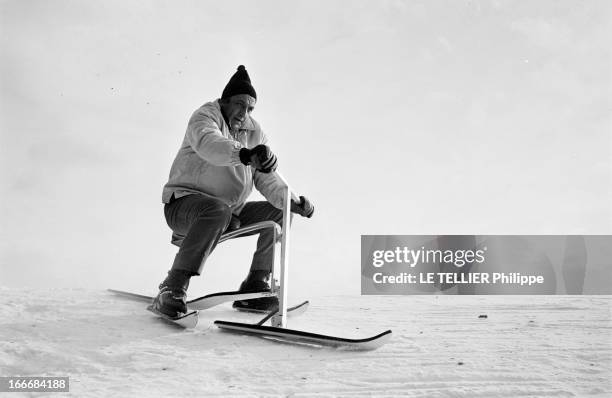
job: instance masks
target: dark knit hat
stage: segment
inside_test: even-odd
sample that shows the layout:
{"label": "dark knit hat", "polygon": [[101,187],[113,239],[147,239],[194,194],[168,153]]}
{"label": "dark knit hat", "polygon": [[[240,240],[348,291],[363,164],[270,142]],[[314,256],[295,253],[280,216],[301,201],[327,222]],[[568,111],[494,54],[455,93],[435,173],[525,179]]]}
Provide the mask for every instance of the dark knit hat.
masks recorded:
{"label": "dark knit hat", "polygon": [[244,66],[245,65],[240,65],[224,89],[221,98],[225,99],[235,95],[243,94],[247,94],[256,99],[257,98],[255,90],[251,84],[250,78]]}

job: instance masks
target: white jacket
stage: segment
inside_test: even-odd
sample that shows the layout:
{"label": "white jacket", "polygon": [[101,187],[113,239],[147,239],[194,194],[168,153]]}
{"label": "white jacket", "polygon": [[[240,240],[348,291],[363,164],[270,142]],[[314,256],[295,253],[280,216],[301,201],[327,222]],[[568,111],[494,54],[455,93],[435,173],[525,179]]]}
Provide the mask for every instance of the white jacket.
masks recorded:
{"label": "white jacket", "polygon": [[[267,140],[258,123],[248,116],[240,131],[231,131],[223,118],[218,100],[205,104],[195,111],[189,121],[184,139],[172,165],[168,181],[163,188],[162,201],[167,204],[174,193],[175,199],[190,194],[204,194],[220,199],[230,207],[234,214],[239,214],[246,200],[252,191],[253,183],[258,191],[275,207],[282,209],[282,191],[283,185],[274,173],[262,173],[249,166],[242,165],[239,158],[239,150],[244,147],[251,149],[260,144],[267,144]],[[292,193],[293,199],[299,202],[296,195]]]}

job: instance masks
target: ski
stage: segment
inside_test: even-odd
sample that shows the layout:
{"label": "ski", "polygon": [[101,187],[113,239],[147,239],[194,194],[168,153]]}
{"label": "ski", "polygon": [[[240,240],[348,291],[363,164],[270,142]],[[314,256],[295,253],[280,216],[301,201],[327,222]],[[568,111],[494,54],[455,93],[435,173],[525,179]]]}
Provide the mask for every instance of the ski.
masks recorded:
{"label": "ski", "polygon": [[[245,300],[262,297],[272,296],[275,294],[267,291],[248,293],[243,293],[236,291],[220,292],[207,295],[188,301],[187,305],[190,310],[204,310],[231,301]],[[108,291],[125,298],[137,301],[150,303],[155,297],[112,289],[108,289]],[[292,315],[301,315],[308,309],[309,301],[305,301],[286,310]],[[262,311],[242,309],[235,309],[241,312],[256,313],[265,314],[269,311]]]}
{"label": "ski", "polygon": [[357,350],[372,350],[378,348],[384,344],[390,339],[392,332],[388,330],[377,335],[371,337],[360,339],[351,339],[307,332],[291,329],[243,323],[217,320],[213,323],[221,329],[226,331],[243,333],[255,335],[266,338],[276,338],[284,341],[321,346],[327,346]]}
{"label": "ski", "polygon": [[151,305],[147,306],[147,310],[159,316],[164,320],[180,327],[188,329],[192,329],[196,327],[198,322],[198,311],[191,311],[181,316],[173,318],[165,314],[158,311]]}

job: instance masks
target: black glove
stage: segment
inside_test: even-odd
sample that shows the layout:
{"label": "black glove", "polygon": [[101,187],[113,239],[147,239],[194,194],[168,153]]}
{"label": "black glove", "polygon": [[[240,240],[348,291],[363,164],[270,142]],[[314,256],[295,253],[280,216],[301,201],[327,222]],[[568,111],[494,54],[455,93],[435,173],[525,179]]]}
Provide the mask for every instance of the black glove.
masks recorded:
{"label": "black glove", "polygon": [[308,199],[303,196],[300,196],[300,203],[298,203],[293,200],[291,202],[291,212],[296,213],[302,216],[307,218],[311,218],[314,212],[314,206]]}
{"label": "black glove", "polygon": [[278,165],[277,158],[267,145],[258,145],[251,149],[242,148],[239,153],[240,160],[245,165],[252,165],[257,170],[264,173],[269,173],[276,170]]}

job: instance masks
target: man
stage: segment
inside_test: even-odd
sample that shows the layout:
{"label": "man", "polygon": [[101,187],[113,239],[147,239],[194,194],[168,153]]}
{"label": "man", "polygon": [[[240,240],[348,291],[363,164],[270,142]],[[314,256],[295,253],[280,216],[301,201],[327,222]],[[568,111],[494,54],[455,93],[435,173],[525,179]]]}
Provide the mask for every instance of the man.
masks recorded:
{"label": "man", "polygon": [[[184,139],[170,170],[169,180],[164,187],[162,198],[166,220],[173,233],[173,243],[182,242],[168,275],[159,287],[159,292],[153,303],[155,309],[171,317],[176,317],[187,312],[186,294],[191,276],[200,275],[205,262],[216,246],[222,234],[227,230],[271,219],[280,224],[282,219],[282,184],[274,172],[278,164],[277,158],[267,144],[267,140],[258,123],[250,116],[256,104],[257,96],[245,67],[240,65],[225,87],[220,99],[205,104],[194,112],[188,124]],[[244,292],[270,290],[269,280],[273,261],[274,232],[267,228],[260,232],[249,273],[238,289]],[[278,300],[275,296],[235,302],[234,307],[240,309],[272,310],[278,307]],[[307,198],[292,193],[291,211],[307,218],[312,216],[315,209]],[[259,202],[245,202],[254,186],[268,200]]]}

